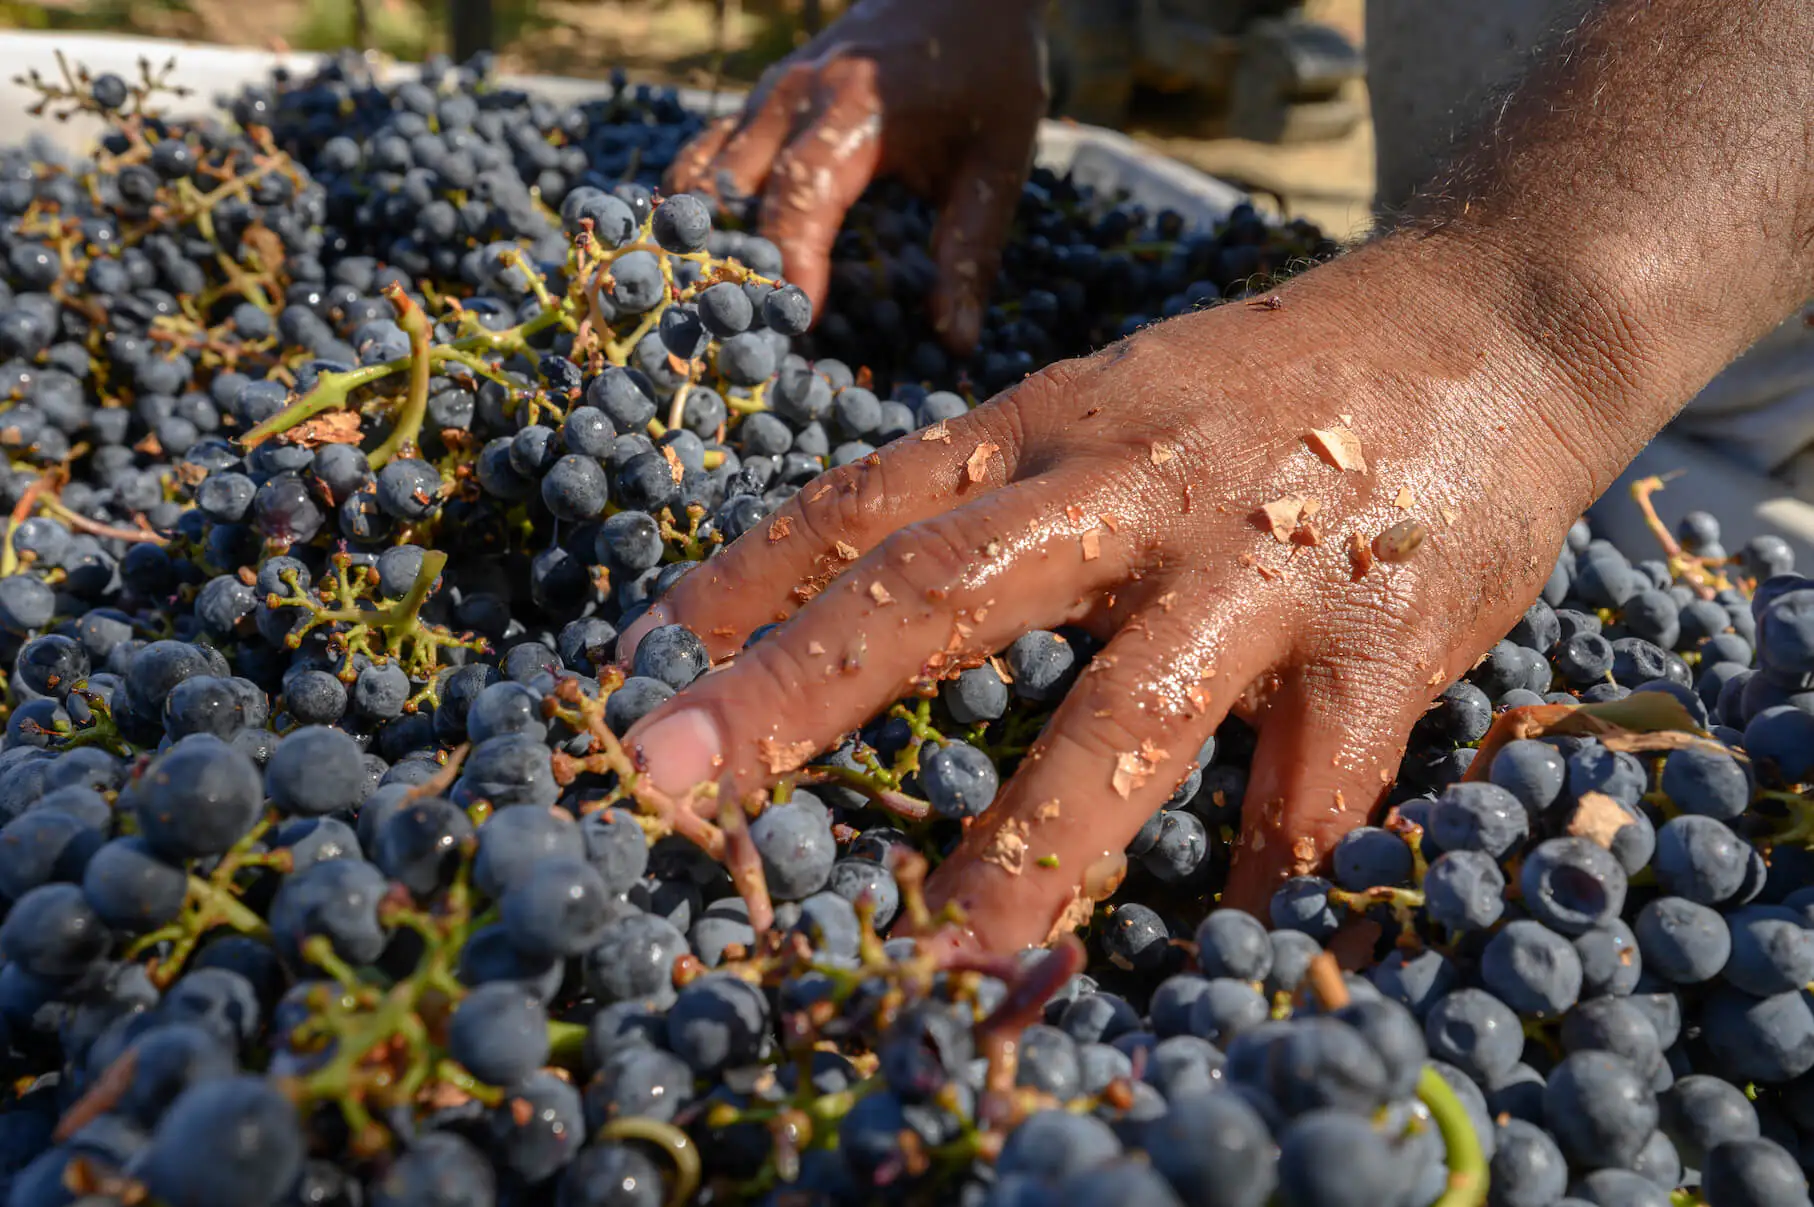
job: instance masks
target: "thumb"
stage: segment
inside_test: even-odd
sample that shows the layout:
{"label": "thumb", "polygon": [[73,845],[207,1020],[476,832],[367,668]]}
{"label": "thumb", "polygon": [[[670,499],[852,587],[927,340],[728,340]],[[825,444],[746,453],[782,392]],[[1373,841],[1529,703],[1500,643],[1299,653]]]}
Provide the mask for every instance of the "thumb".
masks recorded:
{"label": "thumb", "polygon": [[999,267],[1001,255],[1021,194],[1021,186],[1031,162],[1031,137],[1016,147],[1005,135],[979,141],[967,154],[950,182],[932,244],[938,276],[930,304],[935,327],[948,349],[959,355],[969,355],[980,337],[982,314]]}
{"label": "thumb", "polygon": [[1303,667],[1285,679],[1262,719],[1243,808],[1243,822],[1223,903],[1247,910],[1270,924],[1269,905],[1273,892],[1289,876],[1315,874],[1326,866],[1332,848],[1346,832],[1368,821],[1395,777],[1413,724],[1423,711],[1429,692],[1396,682],[1382,682],[1377,662],[1362,668]]}

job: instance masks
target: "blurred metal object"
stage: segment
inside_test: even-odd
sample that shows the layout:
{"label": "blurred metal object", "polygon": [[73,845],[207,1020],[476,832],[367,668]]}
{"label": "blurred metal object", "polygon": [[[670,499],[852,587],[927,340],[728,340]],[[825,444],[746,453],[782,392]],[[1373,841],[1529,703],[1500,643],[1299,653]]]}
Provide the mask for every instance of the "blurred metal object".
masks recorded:
{"label": "blurred metal object", "polygon": [[1271,144],[1340,139],[1365,117],[1365,105],[1346,85],[1365,76],[1363,52],[1338,29],[1304,17],[1302,0],[1054,0],[1048,25],[1054,115],[1111,127],[1126,124],[1137,88],[1165,96],[1173,121],[1180,115],[1216,134]]}
{"label": "blurred metal object", "polygon": [[492,0],[449,0],[447,17],[452,56],[456,62],[464,62],[474,54],[495,49],[495,17]]}

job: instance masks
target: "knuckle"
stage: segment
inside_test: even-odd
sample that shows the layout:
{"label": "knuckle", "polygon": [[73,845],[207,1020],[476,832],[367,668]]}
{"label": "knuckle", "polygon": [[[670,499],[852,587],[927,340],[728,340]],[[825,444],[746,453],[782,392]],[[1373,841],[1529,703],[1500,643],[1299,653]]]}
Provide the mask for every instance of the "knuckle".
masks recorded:
{"label": "knuckle", "polygon": [[1406,602],[1392,596],[1338,591],[1324,601],[1323,619],[1316,627],[1318,652],[1336,662],[1389,670],[1406,662],[1405,654],[1425,644],[1418,619]]}
{"label": "knuckle", "polygon": [[864,55],[848,53],[845,47],[835,46],[829,49],[821,64],[819,72],[821,79],[835,90],[840,91],[872,83],[877,72],[874,59]]}
{"label": "knuckle", "polygon": [[1163,799],[1172,793],[1185,774],[1194,750],[1171,749],[1185,745],[1182,719],[1162,720],[1129,709],[1127,697],[1111,693],[1105,688],[1100,695],[1092,691],[1079,698],[1079,710],[1066,709],[1044,743],[1043,757],[1055,760],[1052,765],[1073,780],[1079,767],[1100,768],[1100,773],[1088,776],[1106,787],[1113,784],[1115,772],[1124,754],[1163,751],[1165,756],[1156,763],[1141,760],[1151,771],[1150,778],[1136,785],[1131,793]]}
{"label": "knuckle", "polygon": [[1420,712],[1426,695],[1413,689],[1412,660],[1380,651],[1350,650],[1339,656],[1307,661],[1298,668],[1306,711],[1315,723],[1324,723],[1348,731],[1357,737],[1374,739],[1408,729],[1408,716]]}
{"label": "knuckle", "polygon": [[812,541],[819,547],[830,547],[842,539],[861,547],[871,542],[866,539],[874,529],[889,499],[885,458],[873,460],[867,458],[831,470],[808,484],[796,498],[798,502],[798,518]]}
{"label": "knuckle", "polygon": [[987,539],[980,539],[970,523],[957,513],[948,513],[891,534],[878,546],[879,579],[893,597],[905,600],[934,599],[949,593],[984,555]]}
{"label": "knuckle", "polygon": [[688,695],[713,712],[723,732],[731,735],[748,729],[753,718],[761,725],[790,712],[782,706],[798,702],[813,685],[811,673],[792,643],[778,633],[743,652],[729,670],[708,677],[688,691]]}
{"label": "knuckle", "polygon": [[963,417],[961,431],[967,436],[973,427],[979,438],[987,439],[999,445],[1010,469],[1009,479],[1016,477],[1013,471],[1024,449],[1029,448],[1042,419],[1051,415],[1055,403],[1063,396],[1071,362],[1062,362],[1008,387]]}
{"label": "knuckle", "polygon": [[804,61],[796,57],[790,57],[774,63],[762,72],[744,107],[744,115],[746,119],[776,103],[791,99],[791,94],[809,82],[813,73],[812,68]]}

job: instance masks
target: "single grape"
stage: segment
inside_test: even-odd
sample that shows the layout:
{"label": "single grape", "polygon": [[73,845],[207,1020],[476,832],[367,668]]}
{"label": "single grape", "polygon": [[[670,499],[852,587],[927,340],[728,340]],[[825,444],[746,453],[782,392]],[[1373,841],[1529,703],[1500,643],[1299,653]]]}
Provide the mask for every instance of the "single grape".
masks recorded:
{"label": "single grape", "polygon": [[1627,1060],[1607,1052],[1581,1050],[1564,1058],[1550,1074],[1544,1097],[1546,1122],[1551,1132],[1574,1164],[1586,1169],[1626,1167],[1639,1153],[1660,1119],[1656,1099],[1642,1075]]}
{"label": "single grape", "polygon": [[934,809],[942,816],[953,818],[968,818],[980,815],[992,803],[998,789],[998,777],[993,761],[982,751],[966,743],[953,740],[922,755],[919,775],[921,784]]}
{"label": "single grape", "polygon": [[474,987],[456,1007],[448,1034],[448,1053],[483,1083],[509,1088],[521,1082],[547,1061],[549,1053],[548,1017],[540,1001],[514,982],[495,982]]}
{"label": "single grape", "polygon": [[173,1207],[225,1207],[229,1204],[275,1204],[296,1178],[305,1156],[305,1141],[296,1109],[271,1081],[253,1075],[201,1080],[182,1092],[163,1115],[137,1169],[151,1195]]}

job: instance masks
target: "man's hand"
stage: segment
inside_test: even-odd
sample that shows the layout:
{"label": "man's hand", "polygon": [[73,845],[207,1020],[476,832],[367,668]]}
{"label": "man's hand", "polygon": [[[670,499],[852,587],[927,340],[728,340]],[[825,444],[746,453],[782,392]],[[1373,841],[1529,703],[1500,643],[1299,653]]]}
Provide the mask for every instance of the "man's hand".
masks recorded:
{"label": "man's hand", "polygon": [[755,626],[783,617],[784,626],[638,723],[627,739],[657,785],[677,793],[705,780],[745,793],[860,725],[894,698],[1034,627],[1080,622],[1109,638],[1006,789],[935,875],[934,895],[966,906],[979,939],[1000,949],[1044,939],[1105,853],[1117,853],[1181,778],[1190,755],[1230,710],[1261,727],[1228,901],[1257,910],[1282,872],[1323,860],[1336,836],[1375,803],[1425,702],[1507,630],[1547,574],[1566,527],[1685,400],[1803,299],[1814,265],[1814,174],[1809,168],[1814,8],[1794,0],[1752,0],[1737,20],[1728,0],[1608,0],[1495,120],[1418,224],[1299,277],[1264,304],[1233,305],[1161,324],[1088,359],[1056,365],[939,431],[907,437],[808,486],[771,521],[689,574],[619,642],[623,659],[655,623],[685,622],[727,658]]}
{"label": "man's hand", "polygon": [[956,0],[862,0],[819,37],[766,72],[740,115],[716,122],[679,156],[669,174],[669,191],[701,191],[729,198],[762,194],[761,229],[783,252],[788,277],[820,304],[825,300],[831,244],[849,207],[877,174],[900,178],[942,207],[932,250],[940,274],[931,303],[934,322],[950,349],[963,355],[976,345],[982,313],[1026,173],[1046,100],[1038,33],[1041,4],[1032,0],[967,3]]}
{"label": "man's hand", "polygon": [[1108,639],[1013,778],[933,880],[933,897],[964,905],[981,940],[1000,949],[1043,940],[1094,862],[1120,851],[1186,775],[1194,752],[1232,709],[1261,727],[1230,900],[1261,912],[1280,875],[1317,866],[1341,832],[1367,815],[1394,776],[1408,731],[1429,700],[1509,628],[1548,574],[1568,524],[1617,466],[1586,466],[1555,433],[1577,423],[1563,381],[1502,325],[1493,324],[1465,261],[1436,242],[1374,248],[1299,278],[1263,304],[1235,304],[1156,326],[1091,358],[1058,364],[960,419],[901,440],[814,483],[741,542],[689,574],[621,643],[627,652],[653,623],[683,622],[725,657],[759,624],[792,619],[637,726],[627,740],[666,792],[713,780],[743,793],[859,726],[897,697],[1003,647],[1028,628],[1080,622]]}

